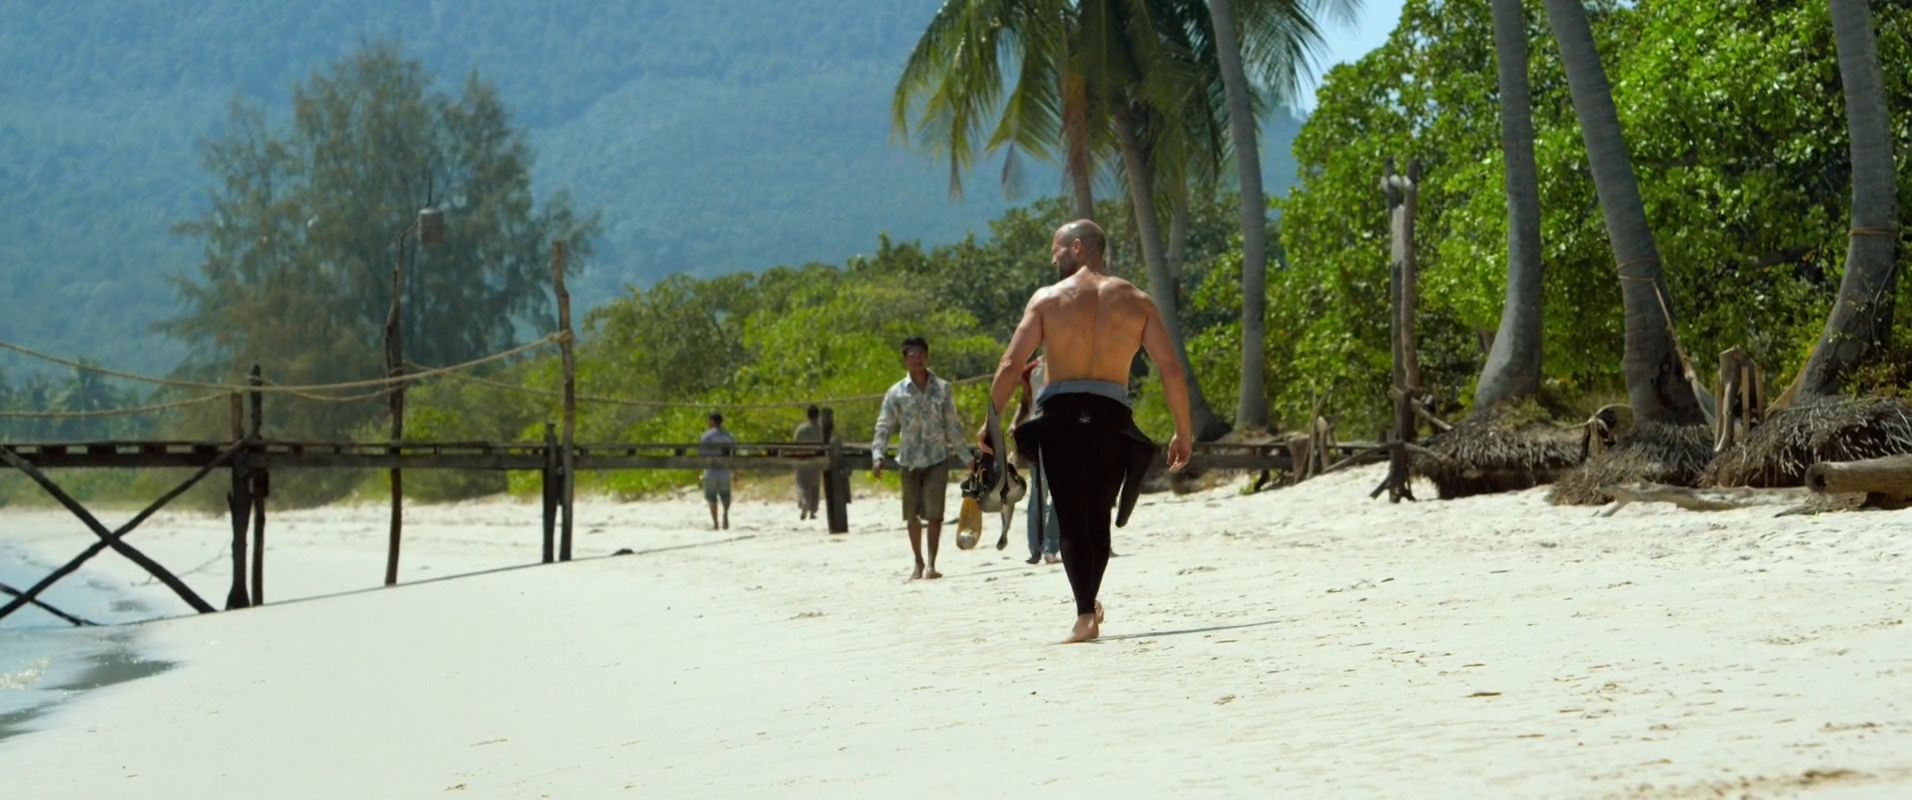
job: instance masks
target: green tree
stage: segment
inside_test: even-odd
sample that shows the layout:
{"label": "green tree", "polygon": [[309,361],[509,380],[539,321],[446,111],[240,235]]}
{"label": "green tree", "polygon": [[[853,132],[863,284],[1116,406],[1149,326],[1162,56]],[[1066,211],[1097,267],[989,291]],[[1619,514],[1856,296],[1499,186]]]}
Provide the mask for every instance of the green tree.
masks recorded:
{"label": "green tree", "polygon": [[[1796,370],[1825,326],[1847,236],[1850,166],[1845,119],[1801,98],[1834,98],[1841,88],[1827,3],[1811,0],[1750,4],[1663,0],[1642,4],[1598,2],[1589,7],[1593,33],[1613,75],[1648,217],[1667,266],[1664,277],[1691,312],[1679,318],[1679,339],[1698,355],[1740,346],[1777,374]],[[1287,378],[1270,386],[1275,413],[1293,422],[1306,418],[1318,396],[1341,417],[1343,430],[1371,436],[1382,424],[1388,357],[1386,330],[1369,322],[1386,307],[1385,216],[1374,181],[1385,157],[1417,157],[1423,162],[1421,351],[1425,384],[1458,412],[1457,400],[1474,396],[1488,342],[1502,314],[1509,260],[1505,160],[1498,142],[1494,34],[1489,4],[1406,0],[1400,24],[1380,49],[1328,73],[1296,146],[1302,184],[1278,203],[1288,267],[1270,270],[1270,365]],[[1604,404],[1623,396],[1621,288],[1559,57],[1535,0],[1526,9],[1545,274],[1543,355],[1549,384],[1565,395]],[[1874,7],[1881,63],[1912,60],[1912,6]],[[1912,108],[1912,72],[1885,71],[1886,102],[1894,109]],[[1901,112],[1891,130],[1895,151],[1912,149],[1912,133]],[[1906,227],[1912,175],[1900,170],[1898,225]],[[1222,332],[1206,328],[1190,339],[1210,347]],[[1899,325],[1895,348],[1912,337]]]}
{"label": "green tree", "polygon": [[[1243,0],[1208,0],[1218,67],[1223,86],[1239,181],[1242,244],[1241,383],[1235,423],[1240,426],[1266,428],[1269,421],[1266,389],[1267,201],[1263,191],[1255,96],[1247,70],[1249,63],[1257,67],[1259,83],[1286,97],[1297,91],[1305,56],[1320,43],[1313,17],[1319,3],[1306,0]],[[1335,0],[1332,7],[1350,20],[1360,0]],[[1245,41],[1241,34],[1244,29],[1255,36]]]}
{"label": "green tree", "polygon": [[[314,75],[294,90],[292,124],[279,131],[268,126],[264,109],[236,101],[226,134],[206,146],[205,165],[214,181],[209,212],[176,228],[204,244],[198,275],[175,282],[185,310],[160,328],[189,346],[188,371],[234,378],[245,364],[262,363],[271,379],[286,383],[323,382],[383,374],[382,328],[393,299],[392,270],[398,258],[407,261],[402,296],[408,361],[444,365],[506,348],[515,342],[521,329],[548,330],[554,317],[547,290],[549,241],[568,240],[574,269],[588,258],[598,220],[574,211],[563,192],[542,205],[534,202],[529,173],[532,152],[491,85],[472,74],[456,96],[434,88],[429,74],[392,44],[371,44]],[[288,435],[336,434],[368,418],[373,406],[327,407],[288,420]],[[443,209],[450,233],[447,243],[421,248],[404,234],[422,207]]]}

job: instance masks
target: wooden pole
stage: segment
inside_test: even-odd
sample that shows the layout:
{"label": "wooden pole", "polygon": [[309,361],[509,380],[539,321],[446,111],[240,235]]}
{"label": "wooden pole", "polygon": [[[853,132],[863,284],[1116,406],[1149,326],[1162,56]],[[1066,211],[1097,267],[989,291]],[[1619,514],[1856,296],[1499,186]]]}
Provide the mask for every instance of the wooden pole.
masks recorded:
{"label": "wooden pole", "polygon": [[1387,477],[1369,496],[1377,497],[1386,490],[1392,503],[1402,499],[1415,500],[1411,491],[1410,447],[1416,436],[1418,422],[1412,406],[1418,394],[1419,372],[1414,343],[1414,302],[1416,298],[1413,235],[1413,213],[1416,203],[1416,181],[1418,177],[1418,164],[1411,163],[1408,176],[1397,175],[1393,160],[1389,158],[1381,187],[1387,198],[1390,216],[1390,270],[1392,374],[1396,415],[1393,440],[1390,444],[1390,467]]}
{"label": "wooden pole", "polygon": [[566,260],[566,244],[562,241],[553,241],[553,273],[561,334],[560,347],[564,376],[563,393],[561,476],[561,520],[559,561],[571,561],[574,521],[575,474],[573,469],[576,416],[576,370],[573,346],[574,334],[571,317],[570,300],[565,282]]}
{"label": "wooden pole", "polygon": [[541,563],[552,563],[555,558],[555,542],[556,504],[559,478],[557,471],[558,444],[554,424],[549,421],[545,422],[545,445],[543,466],[541,474],[542,548]]}
{"label": "wooden pole", "polygon": [[[98,625],[90,621],[65,612],[58,608],[37,599],[25,599],[20,602],[31,604],[63,620],[76,627],[91,626]],[[4,583],[0,583],[0,592],[16,598],[26,597],[24,593]]]}
{"label": "wooden pole", "polygon": [[[256,606],[264,604],[263,576],[264,572],[266,498],[269,492],[269,473],[264,467],[252,467],[252,474],[252,580],[251,603]],[[253,364],[250,371],[249,384],[255,388],[250,393],[250,424],[248,442],[255,446],[263,441],[263,392],[257,388],[263,385],[261,365]]]}
{"label": "wooden pole", "polygon": [[225,608],[229,610],[245,608],[250,605],[247,584],[248,561],[247,556],[247,534],[252,508],[251,479],[243,452],[233,459],[231,471],[231,488],[227,497],[233,537],[231,546],[232,568],[231,584]]}
{"label": "wooden pole", "polygon": [[[403,374],[404,368],[402,318],[402,291],[405,260],[405,238],[408,232],[399,237],[392,276],[392,301],[385,329],[385,351],[389,377],[397,377]],[[389,524],[388,551],[384,582],[388,586],[396,585],[402,532],[403,487],[401,470],[395,465],[389,471],[391,494],[391,515]],[[390,408],[392,453],[396,455],[403,436],[404,408],[404,387],[400,384],[391,387],[388,395]]]}
{"label": "wooden pole", "polygon": [[843,468],[841,442],[835,435],[834,408],[825,407],[820,410],[820,423],[824,439],[827,445],[827,461],[824,486],[826,505],[827,529],[832,534],[846,534],[848,530],[847,516],[848,486],[847,471]]}

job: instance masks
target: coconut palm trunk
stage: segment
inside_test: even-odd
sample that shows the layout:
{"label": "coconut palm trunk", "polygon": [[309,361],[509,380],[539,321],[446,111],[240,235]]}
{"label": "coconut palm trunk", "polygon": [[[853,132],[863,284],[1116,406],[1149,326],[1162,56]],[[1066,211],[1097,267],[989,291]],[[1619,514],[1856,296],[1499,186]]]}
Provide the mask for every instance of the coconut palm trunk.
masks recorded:
{"label": "coconut palm trunk", "polygon": [[1830,8],[1846,106],[1852,174],[1851,232],[1840,290],[1823,332],[1789,396],[1820,396],[1838,394],[1854,368],[1875,355],[1887,339],[1893,322],[1897,240],[1896,173],[1887,105],[1876,38],[1866,0],[1830,0]]}
{"label": "coconut palm trunk", "polygon": [[1117,113],[1114,126],[1129,187],[1129,198],[1143,257],[1149,277],[1150,293],[1154,298],[1188,376],[1191,417],[1197,441],[1211,441],[1227,434],[1230,426],[1216,415],[1208,403],[1188,359],[1178,308],[1176,285],[1169,270],[1152,181],[1153,170],[1142,142],[1142,112],[1130,108]]}
{"label": "coconut palm trunk", "polygon": [[1611,94],[1582,0],[1544,0],[1569,85],[1616,262],[1624,309],[1625,343],[1622,364],[1632,410],[1638,420],[1675,425],[1705,424],[1706,418],[1682,365],[1674,332],[1674,310]]}
{"label": "coconut palm trunk", "polygon": [[1501,143],[1504,154],[1509,233],[1508,280],[1502,319],[1480,376],[1474,407],[1483,410],[1504,402],[1534,395],[1539,391],[1542,373],[1543,265],[1540,258],[1541,218],[1528,75],[1529,58],[1524,9],[1521,0],[1492,0],[1501,112]]}
{"label": "coconut palm trunk", "polygon": [[1236,418],[1236,426],[1266,428],[1268,424],[1265,342],[1267,241],[1266,236],[1266,208],[1252,99],[1243,63],[1242,47],[1231,0],[1209,0],[1209,9],[1226,100],[1239,177],[1240,209],[1243,243],[1242,283],[1243,301],[1241,322],[1242,342],[1241,383]]}

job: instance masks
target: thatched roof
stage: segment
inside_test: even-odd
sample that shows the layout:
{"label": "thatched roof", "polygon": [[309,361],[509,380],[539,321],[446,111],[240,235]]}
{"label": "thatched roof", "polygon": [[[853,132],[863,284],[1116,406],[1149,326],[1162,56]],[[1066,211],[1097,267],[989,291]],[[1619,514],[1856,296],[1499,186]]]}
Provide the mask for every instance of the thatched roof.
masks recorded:
{"label": "thatched roof", "polygon": [[1548,496],[1549,502],[1565,505],[1600,505],[1614,500],[1611,487],[1637,483],[1653,483],[1693,487],[1711,458],[1712,438],[1710,429],[1702,424],[1689,426],[1642,422],[1618,439],[1614,446],[1589,458],[1583,465],[1564,474],[1555,482]]}
{"label": "thatched roof", "polygon": [[1522,490],[1552,482],[1563,471],[1581,463],[1584,453],[1584,427],[1557,425],[1536,403],[1530,402],[1500,406],[1470,415],[1449,431],[1435,435],[1424,446],[1435,455],[1416,454],[1412,465],[1413,473],[1434,482],[1441,500],[1483,494]]}
{"label": "thatched roof", "polygon": [[1701,486],[1802,487],[1807,469],[1817,461],[1848,461],[1912,453],[1912,405],[1893,398],[1839,398],[1819,399],[1778,412],[1748,434],[1746,442],[1713,458],[1701,478]]}

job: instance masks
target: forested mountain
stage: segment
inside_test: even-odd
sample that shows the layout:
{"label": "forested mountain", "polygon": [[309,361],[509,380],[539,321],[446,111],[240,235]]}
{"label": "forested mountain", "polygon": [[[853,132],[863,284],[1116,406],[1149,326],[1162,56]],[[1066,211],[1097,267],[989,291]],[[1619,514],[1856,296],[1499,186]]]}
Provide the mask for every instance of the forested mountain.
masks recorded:
{"label": "forested mountain", "polygon": [[[968,179],[965,199],[950,200],[946,167],[933,156],[901,147],[892,139],[888,104],[903,59],[939,3],[935,0],[634,0],[599,2],[321,0],[293,5],[219,1],[183,5],[142,0],[74,0],[62,3],[0,2],[0,209],[0,339],[155,372],[170,367],[181,350],[148,327],[175,310],[168,277],[192,270],[200,243],[168,232],[173,224],[204,211],[209,180],[197,142],[221,134],[235,96],[258,102],[283,118],[292,85],[370,40],[396,40],[452,90],[473,71],[496,86],[535,149],[534,184],[540,196],[568,188],[581,209],[602,211],[603,237],[577,295],[585,306],[604,299],[624,283],[647,284],[675,272],[707,275],[842,258],[876,248],[878,234],[933,243],[957,240],[1013,206],[1060,190],[1054,170],[1032,170],[1022,197],[1004,198],[990,163]],[[1267,123],[1263,157],[1272,195],[1294,180],[1290,144],[1299,124],[1284,115]]]}

